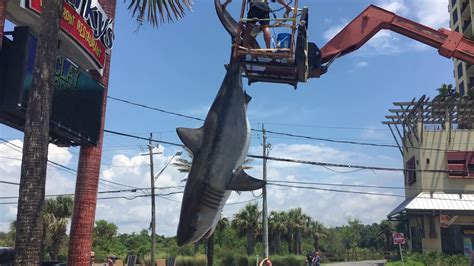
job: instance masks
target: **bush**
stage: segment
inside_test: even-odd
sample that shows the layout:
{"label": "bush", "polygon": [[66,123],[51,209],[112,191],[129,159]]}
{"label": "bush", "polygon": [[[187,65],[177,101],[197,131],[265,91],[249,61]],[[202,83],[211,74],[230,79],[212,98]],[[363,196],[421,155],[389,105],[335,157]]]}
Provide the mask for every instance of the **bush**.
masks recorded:
{"label": "bush", "polygon": [[295,266],[305,266],[306,264],[306,260],[304,256],[288,255],[286,256],[272,256],[270,257],[273,266],[286,266],[290,265]]}
{"label": "bush", "polygon": [[236,262],[237,266],[249,266],[249,264],[248,257],[246,256],[237,256],[236,258]]}
{"label": "bush", "polygon": [[205,256],[203,255],[197,255],[195,256],[178,256],[176,259],[176,266],[206,266],[207,264],[207,260]]}
{"label": "bush", "polygon": [[224,266],[237,266],[237,264],[235,258],[232,254],[228,254],[226,255],[225,255],[221,262],[221,265]]}
{"label": "bush", "polygon": [[[430,252],[428,253],[410,253],[404,258],[405,262],[405,265],[421,266],[422,265],[430,266],[434,265],[451,266],[456,266],[469,265],[469,259],[462,255],[449,255],[441,253],[435,252]],[[397,261],[397,262],[386,264],[392,266],[396,266],[401,265],[401,261]]]}

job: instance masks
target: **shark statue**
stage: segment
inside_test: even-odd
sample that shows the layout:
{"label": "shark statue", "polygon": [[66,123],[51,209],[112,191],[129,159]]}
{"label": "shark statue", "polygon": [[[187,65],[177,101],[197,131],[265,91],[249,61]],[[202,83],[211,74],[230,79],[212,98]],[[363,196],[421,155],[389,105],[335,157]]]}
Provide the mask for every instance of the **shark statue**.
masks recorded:
{"label": "shark statue", "polygon": [[251,177],[243,171],[242,166],[247,154],[250,143],[250,128],[246,113],[247,105],[251,99],[242,88],[242,70],[240,64],[232,63],[227,66],[227,73],[219,91],[207,115],[203,126],[197,129],[177,128],[177,133],[182,142],[190,149],[194,157],[185,188],[182,201],[180,217],[177,234],[177,242],[179,246],[197,241],[212,234],[219,220],[221,211],[232,191],[249,191],[262,188],[266,182]]}

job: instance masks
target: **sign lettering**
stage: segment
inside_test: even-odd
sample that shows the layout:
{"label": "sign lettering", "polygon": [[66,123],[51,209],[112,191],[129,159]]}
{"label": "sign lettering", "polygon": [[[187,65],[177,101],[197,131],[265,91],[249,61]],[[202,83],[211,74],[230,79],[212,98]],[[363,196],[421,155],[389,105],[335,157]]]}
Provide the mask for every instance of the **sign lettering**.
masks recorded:
{"label": "sign lettering", "polygon": [[[61,29],[65,32],[86,51],[100,68],[103,68],[105,61],[105,55],[107,50],[112,48],[115,37],[113,30],[113,21],[107,16],[105,12],[96,0],[64,0],[64,8],[62,18],[60,23]],[[39,15],[42,11],[42,0],[28,0],[26,7]]]}

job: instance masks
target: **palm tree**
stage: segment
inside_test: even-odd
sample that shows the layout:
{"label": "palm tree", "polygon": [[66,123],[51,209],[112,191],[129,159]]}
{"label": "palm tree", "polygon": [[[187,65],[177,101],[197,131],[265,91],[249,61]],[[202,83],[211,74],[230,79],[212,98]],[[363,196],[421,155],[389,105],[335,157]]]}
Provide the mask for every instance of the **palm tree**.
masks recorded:
{"label": "palm tree", "polygon": [[309,222],[309,232],[312,237],[314,241],[314,248],[315,250],[319,250],[320,246],[320,239],[323,238],[327,237],[327,231],[324,227],[324,225],[317,221],[313,221],[315,220]]}
{"label": "palm tree", "polygon": [[[15,247],[16,247],[15,265],[35,264],[39,264],[44,231],[43,220],[38,218],[43,216],[43,208],[47,167],[50,120],[54,89],[54,71],[58,48],[58,40],[59,24],[63,9],[63,0],[49,0],[44,2],[40,23],[40,29],[33,72],[31,89],[29,93],[28,106],[25,119],[23,156],[22,162],[18,204]],[[187,8],[192,9],[189,0],[149,0],[130,0],[129,8],[134,16],[141,22],[146,18],[154,27],[163,22],[166,17],[168,21],[173,21],[172,13],[176,19],[181,18],[184,14],[183,2]]]}
{"label": "palm tree", "polygon": [[54,71],[58,49],[57,48],[58,41],[59,23],[62,12],[63,0],[44,1],[43,10],[40,21],[40,29],[36,52],[36,57],[33,70],[31,89],[29,93],[28,106],[26,113],[24,132],[24,141],[18,202],[15,246],[16,250],[15,265],[40,265],[41,248],[43,237],[43,220],[39,217],[43,217],[43,206],[45,191],[48,151],[50,120],[54,87]]}
{"label": "palm tree", "polygon": [[59,249],[66,235],[66,227],[72,214],[73,202],[72,197],[64,196],[58,196],[60,197],[47,199],[45,202],[45,208],[43,216],[44,224],[46,228],[46,231],[49,235],[51,242],[51,246],[49,252],[51,260],[56,261],[59,253]]}
{"label": "palm tree", "polygon": [[257,204],[248,204],[245,208],[235,215],[234,219],[232,222],[233,226],[237,228],[240,233],[245,233],[247,238],[247,243],[246,247],[247,255],[253,255],[254,251],[256,236],[256,231],[257,231],[261,216],[261,212],[259,209]]}
{"label": "palm tree", "polygon": [[446,85],[448,84],[442,84],[442,86],[441,87],[437,89],[439,93],[440,96],[448,96],[452,94],[453,93],[452,84]]}
{"label": "palm tree", "polygon": [[181,18],[185,15],[185,8],[181,3],[185,5],[188,10],[192,10],[192,0],[130,0],[128,8],[132,13],[132,17],[135,17],[140,24],[146,19],[151,25],[155,27],[165,22],[165,18],[169,22],[174,22],[173,18],[177,20]]}
{"label": "palm tree", "polygon": [[279,254],[281,252],[280,247],[281,249],[281,238],[282,234],[286,234],[288,229],[287,230],[287,226],[285,218],[285,212],[281,212],[271,211],[269,217],[269,227],[271,239],[270,244],[271,242],[271,253],[275,254]]}
{"label": "palm tree", "polygon": [[303,235],[307,228],[308,223],[308,219],[309,217],[302,213],[302,212],[301,208],[297,208],[295,209],[291,209],[289,212],[289,217],[292,221],[292,228],[294,232],[294,245],[293,250],[295,254],[300,255],[302,254],[302,243]]}

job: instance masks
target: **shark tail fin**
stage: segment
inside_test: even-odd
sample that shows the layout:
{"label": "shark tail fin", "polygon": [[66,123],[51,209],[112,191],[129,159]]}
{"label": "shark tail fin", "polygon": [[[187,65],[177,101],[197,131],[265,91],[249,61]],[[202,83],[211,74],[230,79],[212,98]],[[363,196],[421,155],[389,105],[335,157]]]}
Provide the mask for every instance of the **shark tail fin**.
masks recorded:
{"label": "shark tail fin", "polygon": [[250,176],[241,169],[234,173],[230,181],[227,185],[226,188],[227,190],[242,191],[251,191],[263,188],[264,185],[265,187],[266,182],[262,180],[257,179]]}

